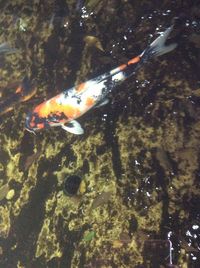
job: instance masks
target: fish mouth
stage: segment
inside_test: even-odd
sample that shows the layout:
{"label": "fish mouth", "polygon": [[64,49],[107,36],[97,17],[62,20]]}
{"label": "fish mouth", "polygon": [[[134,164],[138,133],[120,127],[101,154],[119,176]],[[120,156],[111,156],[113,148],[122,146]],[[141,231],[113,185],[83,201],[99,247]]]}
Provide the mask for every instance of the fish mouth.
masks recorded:
{"label": "fish mouth", "polygon": [[35,130],[36,132],[37,128],[33,127],[30,126],[30,124],[32,120],[32,115],[33,114],[29,113],[26,118],[25,123],[25,129],[30,132],[36,135]]}

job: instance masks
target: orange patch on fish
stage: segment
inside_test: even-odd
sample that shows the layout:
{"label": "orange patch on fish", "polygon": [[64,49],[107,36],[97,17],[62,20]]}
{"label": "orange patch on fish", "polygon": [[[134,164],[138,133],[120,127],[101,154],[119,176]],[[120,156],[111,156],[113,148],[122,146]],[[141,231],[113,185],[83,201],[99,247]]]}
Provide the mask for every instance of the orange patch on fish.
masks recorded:
{"label": "orange patch on fish", "polygon": [[[13,110],[13,107],[7,107],[1,111],[0,114],[1,115],[2,115]],[[1,110],[1,106],[0,108]]]}
{"label": "orange patch on fish", "polygon": [[50,107],[49,106],[45,101],[44,103],[42,103],[35,108],[34,111],[36,113],[41,117],[47,117],[49,114]]}
{"label": "orange patch on fish", "polygon": [[62,110],[62,112],[68,117],[66,118],[73,119],[74,119],[80,116],[81,114],[80,110],[77,108],[70,105],[63,105]]}
{"label": "orange patch on fish", "polygon": [[37,126],[37,128],[41,129],[44,128],[44,123],[38,123]]}
{"label": "orange patch on fish", "polygon": [[123,64],[119,66],[119,70],[121,70],[121,71],[125,69],[127,66],[127,64]]}
{"label": "orange patch on fish", "polygon": [[70,119],[73,119],[79,117],[81,114],[80,110],[76,107],[71,106],[73,105],[67,104],[60,104],[56,101],[60,96],[58,95],[50,100],[39,105],[34,109],[34,112],[38,114],[38,116],[46,118],[50,115],[57,114],[60,116],[62,112],[66,117]]}
{"label": "orange patch on fish", "polygon": [[135,57],[132,59],[128,61],[128,65],[136,63],[140,61],[140,57],[138,56],[136,57]]}
{"label": "orange patch on fish", "polygon": [[78,92],[82,92],[80,91],[84,90],[86,83],[82,83],[76,87],[76,91]]}
{"label": "orange patch on fish", "polygon": [[16,90],[15,93],[22,93],[23,88],[21,87],[23,86],[19,86]]}
{"label": "orange patch on fish", "polygon": [[30,126],[33,128],[35,125],[35,123],[34,122],[30,122]]}
{"label": "orange patch on fish", "polygon": [[94,103],[94,99],[90,97],[88,97],[86,101],[86,105],[87,107],[91,107]]}

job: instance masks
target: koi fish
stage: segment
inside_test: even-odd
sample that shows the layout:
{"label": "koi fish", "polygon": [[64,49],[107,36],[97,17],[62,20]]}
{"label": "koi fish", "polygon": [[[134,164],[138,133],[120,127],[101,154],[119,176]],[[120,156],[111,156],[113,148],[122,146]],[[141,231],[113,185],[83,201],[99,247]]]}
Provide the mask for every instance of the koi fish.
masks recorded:
{"label": "koi fish", "polygon": [[17,103],[26,101],[32,97],[36,92],[36,88],[31,86],[27,77],[25,77],[22,82],[17,88],[15,92],[11,96],[1,103],[0,104],[0,115],[2,115],[12,110]]}
{"label": "koi fish", "polygon": [[123,64],[112,70],[77,86],[75,86],[36,106],[33,111],[28,114],[26,118],[25,125],[26,130],[35,133],[35,131],[51,127],[59,126],[63,129],[74,134],[80,135],[84,133],[84,131],[80,124],[76,119],[78,118],[93,108],[102,106],[108,103],[107,95],[118,85],[122,83],[127,78],[133,75],[142,64],[152,58],[162,55],[171,51],[178,45],[174,43],[167,45],[164,44],[173,28],[173,26],[167,28],[165,32],[161,33],[159,37],[155,40],[139,55],[131,59],[125,64]]}
{"label": "koi fish", "polygon": [[[27,77],[25,77],[22,82],[17,88],[14,94],[4,101],[0,103],[0,115],[2,115],[12,110],[17,103],[25,101],[32,97],[35,93],[36,92],[36,88],[30,87],[29,81],[28,81]],[[7,44],[9,43],[3,43],[1,44],[0,45],[0,54],[6,54],[13,53],[17,52],[17,49],[13,48],[12,48]]]}

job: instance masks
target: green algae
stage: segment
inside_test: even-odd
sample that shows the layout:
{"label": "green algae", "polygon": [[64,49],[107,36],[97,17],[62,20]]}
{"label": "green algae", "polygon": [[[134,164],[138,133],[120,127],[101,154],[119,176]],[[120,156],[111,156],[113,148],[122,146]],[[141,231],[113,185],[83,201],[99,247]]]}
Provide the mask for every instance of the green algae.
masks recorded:
{"label": "green algae", "polygon": [[43,228],[42,228],[38,238],[39,245],[36,250],[36,255],[35,253],[36,258],[41,256],[42,254],[47,260],[47,261],[51,259],[56,257],[60,258],[62,255],[62,251],[61,253],[60,248],[58,240],[55,233],[55,229],[53,230],[54,232],[49,232],[50,219],[46,219],[48,220],[44,221]]}
{"label": "green algae", "polygon": [[89,231],[91,232],[86,233],[84,237],[83,238],[84,241],[87,242],[91,241],[95,236],[95,232],[93,231]]}
{"label": "green algae", "polygon": [[10,219],[10,207],[8,206],[0,206],[0,237],[3,238],[7,238],[7,237],[9,233],[11,224]]}

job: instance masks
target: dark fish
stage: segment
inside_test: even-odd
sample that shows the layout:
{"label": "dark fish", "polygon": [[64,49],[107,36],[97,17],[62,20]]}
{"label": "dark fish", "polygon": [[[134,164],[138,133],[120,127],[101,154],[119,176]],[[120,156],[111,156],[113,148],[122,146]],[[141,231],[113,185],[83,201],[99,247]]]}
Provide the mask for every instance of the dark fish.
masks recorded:
{"label": "dark fish", "polygon": [[26,101],[32,97],[36,92],[36,88],[31,86],[27,77],[25,77],[22,82],[21,84],[12,95],[0,104],[0,115],[2,115],[12,110],[18,103]]}

